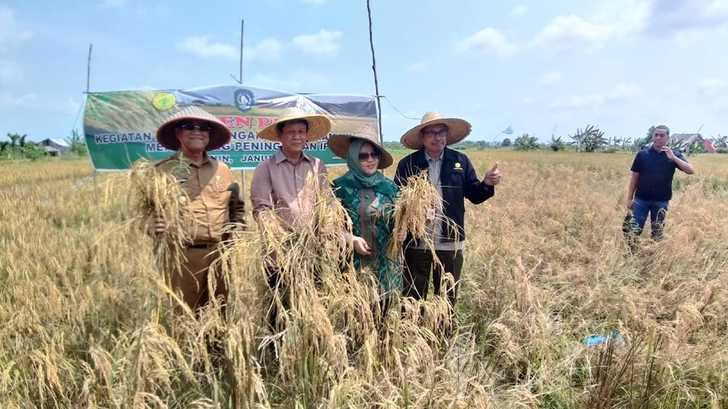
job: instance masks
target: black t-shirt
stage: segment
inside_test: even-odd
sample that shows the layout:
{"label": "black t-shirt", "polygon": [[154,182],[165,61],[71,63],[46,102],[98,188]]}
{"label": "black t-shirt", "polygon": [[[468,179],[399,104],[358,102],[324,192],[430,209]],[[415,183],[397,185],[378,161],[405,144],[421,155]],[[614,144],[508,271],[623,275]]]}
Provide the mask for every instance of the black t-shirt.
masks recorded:
{"label": "black t-shirt", "polygon": [[[651,147],[642,150],[638,152],[633,162],[631,171],[639,173],[639,180],[635,195],[636,198],[648,201],[669,201],[672,196],[672,180],[677,166],[674,162],[670,160],[664,152],[659,152]],[[679,151],[673,150],[673,152],[677,158],[685,160],[683,156]]]}

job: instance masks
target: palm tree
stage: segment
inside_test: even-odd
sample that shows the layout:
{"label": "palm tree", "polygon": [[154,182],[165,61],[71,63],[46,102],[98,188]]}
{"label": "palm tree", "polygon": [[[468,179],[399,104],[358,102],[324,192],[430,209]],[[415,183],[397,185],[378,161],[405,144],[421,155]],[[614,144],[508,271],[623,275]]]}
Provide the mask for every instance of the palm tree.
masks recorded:
{"label": "palm tree", "polygon": [[10,140],[10,144],[11,148],[15,148],[17,146],[17,142],[20,137],[20,135],[16,133],[8,133],[7,135]]}
{"label": "palm tree", "polygon": [[571,137],[577,145],[577,151],[581,150],[582,147],[585,152],[594,152],[600,149],[609,142],[604,136],[604,132],[597,127],[592,125],[587,125],[584,130],[578,129],[575,135]]}

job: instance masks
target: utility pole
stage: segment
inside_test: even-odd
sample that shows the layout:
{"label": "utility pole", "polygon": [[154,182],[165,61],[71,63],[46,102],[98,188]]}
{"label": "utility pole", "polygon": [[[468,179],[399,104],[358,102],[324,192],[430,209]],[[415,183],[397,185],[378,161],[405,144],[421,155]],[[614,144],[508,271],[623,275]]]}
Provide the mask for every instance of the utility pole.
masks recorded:
{"label": "utility pole", "polygon": [[239,83],[242,84],[243,82],[243,73],[244,41],[244,19],[241,19],[241,27],[240,46],[240,50],[239,71]]}
{"label": "utility pole", "polygon": [[91,61],[93,45],[94,44],[90,43],[89,46],[87,64],[87,74],[86,91],[87,95],[90,91],[90,81],[91,65]]}
{"label": "utility pole", "polygon": [[243,81],[243,71],[244,49],[244,19],[241,19],[241,31],[240,38],[239,61],[239,74],[237,78],[232,74],[230,74],[233,80],[237,82],[238,84],[242,85]]}
{"label": "utility pole", "polygon": [[372,17],[371,13],[370,0],[367,0],[367,8],[369,28],[369,36],[370,46],[372,58],[372,66],[374,78],[375,86],[375,93],[377,108],[378,123],[379,133],[379,142],[383,144],[383,139],[382,124],[380,95],[379,90],[375,56],[373,41],[372,22]]}

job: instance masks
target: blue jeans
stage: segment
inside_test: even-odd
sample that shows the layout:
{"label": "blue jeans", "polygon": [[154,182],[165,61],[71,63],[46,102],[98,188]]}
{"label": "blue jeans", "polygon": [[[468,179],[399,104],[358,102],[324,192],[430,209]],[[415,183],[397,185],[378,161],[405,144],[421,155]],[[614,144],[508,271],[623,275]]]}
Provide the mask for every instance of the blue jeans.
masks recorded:
{"label": "blue jeans", "polygon": [[631,223],[630,221],[631,232],[636,235],[641,234],[649,214],[651,225],[651,235],[654,240],[661,240],[663,236],[664,225],[669,201],[648,201],[637,198],[633,200]]}

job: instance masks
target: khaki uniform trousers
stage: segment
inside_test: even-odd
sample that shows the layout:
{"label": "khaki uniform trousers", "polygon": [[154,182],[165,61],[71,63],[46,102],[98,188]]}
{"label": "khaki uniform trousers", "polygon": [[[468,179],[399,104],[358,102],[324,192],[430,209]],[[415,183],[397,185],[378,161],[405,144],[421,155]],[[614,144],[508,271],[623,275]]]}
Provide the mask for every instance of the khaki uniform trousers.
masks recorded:
{"label": "khaki uniform trousers", "polygon": [[[219,256],[219,252],[216,244],[210,244],[209,246],[189,247],[184,250],[184,254],[186,261],[181,265],[181,269],[172,273],[170,278],[172,290],[178,295],[181,295],[182,300],[194,311],[198,310],[206,305],[211,299],[208,284],[208,276],[210,272],[210,266]],[[214,297],[222,300],[223,304],[226,304],[227,294],[227,290],[222,273],[218,272],[214,278],[212,284],[214,288]]]}

